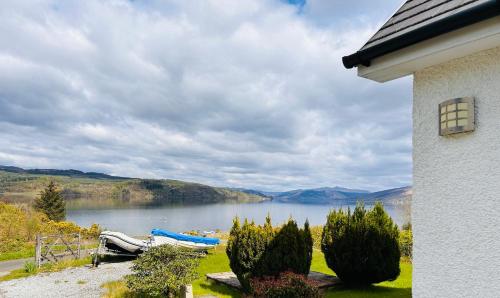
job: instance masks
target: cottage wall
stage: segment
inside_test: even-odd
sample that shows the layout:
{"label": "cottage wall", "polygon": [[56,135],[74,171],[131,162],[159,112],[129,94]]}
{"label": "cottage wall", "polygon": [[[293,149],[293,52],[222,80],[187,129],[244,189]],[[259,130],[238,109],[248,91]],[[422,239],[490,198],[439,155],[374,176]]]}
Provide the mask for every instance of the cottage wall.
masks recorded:
{"label": "cottage wall", "polygon": [[[500,293],[500,48],[495,48],[454,60],[416,72],[414,76],[413,138],[414,148],[414,191],[412,216],[414,231],[413,293],[415,297],[499,297]],[[450,137],[440,137],[438,133],[438,104],[448,99],[473,96],[476,101],[476,132]]]}

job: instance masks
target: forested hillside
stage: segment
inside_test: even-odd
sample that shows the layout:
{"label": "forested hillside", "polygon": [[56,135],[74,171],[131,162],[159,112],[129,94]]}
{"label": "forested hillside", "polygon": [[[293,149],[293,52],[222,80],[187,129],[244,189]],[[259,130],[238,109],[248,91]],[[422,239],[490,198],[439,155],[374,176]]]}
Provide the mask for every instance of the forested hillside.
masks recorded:
{"label": "forested hillside", "polygon": [[[95,173],[90,173],[94,176],[98,174],[99,178],[87,178],[85,173],[76,171],[77,177],[64,174],[69,172],[59,171],[60,175],[33,174],[23,170],[10,171],[0,170],[0,201],[15,203],[31,203],[40,192],[51,180],[55,181],[67,203],[67,208],[89,208],[112,207],[143,206],[154,206],[172,204],[198,204],[230,202],[238,203],[243,202],[259,202],[269,199],[258,195],[244,193],[239,191],[180,181],[124,178]],[[73,169],[70,173],[75,173]]]}

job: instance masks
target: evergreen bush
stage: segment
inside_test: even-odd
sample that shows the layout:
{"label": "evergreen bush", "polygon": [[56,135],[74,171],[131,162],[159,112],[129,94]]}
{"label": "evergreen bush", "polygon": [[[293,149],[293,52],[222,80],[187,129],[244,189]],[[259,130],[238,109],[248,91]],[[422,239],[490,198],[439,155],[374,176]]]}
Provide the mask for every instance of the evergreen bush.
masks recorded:
{"label": "evergreen bush", "polygon": [[308,275],[312,259],[312,250],[313,242],[308,222],[307,221],[303,229],[299,229],[296,222],[291,219],[279,229],[273,229],[269,215],[265,224],[261,226],[247,220],[241,227],[238,217],[234,220],[226,250],[230,263],[231,268],[238,278],[245,292],[252,292],[250,279],[254,277],[278,277],[282,272],[289,271],[299,274]]}
{"label": "evergreen bush", "polygon": [[290,271],[298,274],[307,275],[309,272],[312,259],[312,252],[313,242],[310,231],[308,222],[305,223],[304,229],[299,229],[296,222],[290,218],[279,230],[274,236],[267,249],[260,265],[254,272],[254,276],[278,276],[281,272]]}
{"label": "evergreen bush", "polygon": [[251,292],[250,279],[258,269],[260,266],[264,255],[273,237],[274,233],[269,215],[266,219],[266,223],[262,226],[257,225],[253,222],[249,222],[246,219],[241,227],[238,217],[234,219],[228,242],[226,249],[226,252],[230,262],[231,269],[236,275],[245,292]]}
{"label": "evergreen bush", "polygon": [[400,262],[399,233],[398,227],[386,213],[381,203],[377,202],[372,210],[366,211],[363,204],[358,204],[353,213],[340,210],[330,212],[323,230],[322,243],[322,248],[327,264],[344,283],[366,285],[396,279],[400,273],[399,260]]}

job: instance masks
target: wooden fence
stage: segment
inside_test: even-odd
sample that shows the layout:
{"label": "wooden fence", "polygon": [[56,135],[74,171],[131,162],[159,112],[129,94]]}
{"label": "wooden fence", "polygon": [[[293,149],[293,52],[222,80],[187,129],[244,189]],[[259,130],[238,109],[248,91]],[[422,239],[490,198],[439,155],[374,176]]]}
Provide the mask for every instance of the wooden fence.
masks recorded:
{"label": "wooden fence", "polygon": [[37,267],[40,267],[42,263],[49,262],[57,262],[63,259],[71,258],[76,259],[80,259],[81,255],[81,245],[82,241],[80,233],[73,233],[71,234],[47,235],[43,236],[39,234],[36,236],[35,259]]}

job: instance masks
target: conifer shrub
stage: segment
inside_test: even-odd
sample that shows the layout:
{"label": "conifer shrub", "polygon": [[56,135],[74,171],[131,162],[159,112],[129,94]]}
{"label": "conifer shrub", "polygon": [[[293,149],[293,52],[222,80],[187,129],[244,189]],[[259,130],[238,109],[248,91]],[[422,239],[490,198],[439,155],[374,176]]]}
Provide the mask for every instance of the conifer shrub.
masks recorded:
{"label": "conifer shrub", "polygon": [[267,249],[273,237],[274,233],[269,215],[266,219],[266,223],[262,226],[257,225],[252,221],[245,220],[242,226],[238,218],[234,219],[228,242],[226,249],[226,253],[229,259],[231,269],[237,277],[245,292],[251,292],[250,279],[262,264],[262,260]]}
{"label": "conifer shrub", "polygon": [[388,215],[379,201],[372,210],[366,211],[363,204],[358,204],[353,212],[340,210],[330,212],[323,230],[322,243],[322,248],[327,264],[344,283],[356,285],[367,285],[388,280],[395,280],[400,274],[399,260],[400,262],[399,231],[397,226]]}
{"label": "conifer shrub", "polygon": [[55,221],[61,221],[65,219],[66,213],[66,207],[65,202],[60,192],[53,181],[50,181],[46,188],[40,193],[40,197],[35,200],[34,205],[35,209],[46,214],[49,219]]}
{"label": "conifer shrub", "polygon": [[296,222],[291,219],[281,227],[277,229],[273,229],[269,215],[265,224],[261,226],[247,220],[241,226],[238,217],[234,220],[230,235],[226,252],[229,258],[231,270],[235,273],[243,288],[247,293],[252,291],[250,279],[256,277],[277,277],[282,273],[288,271],[303,275],[308,275],[312,259],[312,250],[313,242],[307,221],[303,229],[299,229]]}
{"label": "conifer shrub", "polygon": [[259,276],[279,276],[281,272],[290,271],[299,274],[306,275],[309,273],[312,257],[313,240],[312,239],[308,221],[304,224],[304,229],[299,229],[296,222],[290,218],[275,234],[266,251],[263,259],[259,267],[255,270],[254,275]]}

